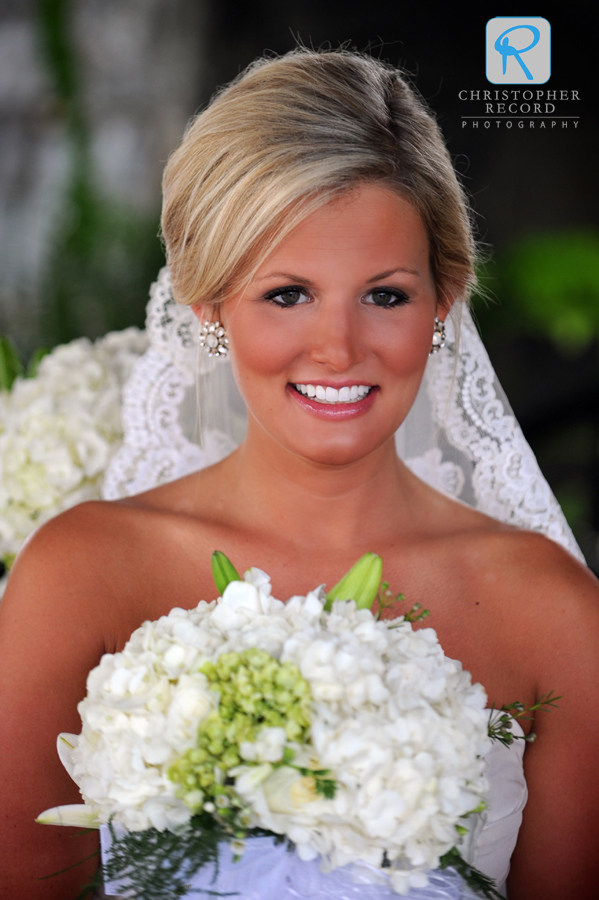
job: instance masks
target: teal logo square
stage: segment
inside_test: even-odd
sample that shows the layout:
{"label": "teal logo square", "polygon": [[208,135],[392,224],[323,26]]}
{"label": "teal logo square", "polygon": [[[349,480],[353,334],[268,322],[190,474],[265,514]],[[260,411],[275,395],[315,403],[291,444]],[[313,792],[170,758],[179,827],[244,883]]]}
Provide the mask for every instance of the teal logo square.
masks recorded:
{"label": "teal logo square", "polygon": [[551,73],[551,26],[544,17],[515,17],[495,17],[487,22],[486,31],[486,77],[492,84],[543,84],[549,80]]}

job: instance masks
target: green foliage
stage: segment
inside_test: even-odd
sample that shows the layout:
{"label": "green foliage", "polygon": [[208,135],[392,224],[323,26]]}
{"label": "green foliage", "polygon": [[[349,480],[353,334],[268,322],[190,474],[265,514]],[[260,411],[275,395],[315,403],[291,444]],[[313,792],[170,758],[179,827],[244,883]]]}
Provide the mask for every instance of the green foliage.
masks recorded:
{"label": "green foliage", "polygon": [[49,351],[47,348],[38,348],[32,355],[26,368],[24,367],[14,343],[10,336],[0,334],[0,390],[10,391],[17,377],[35,377],[40,362]]}
{"label": "green foliage", "polygon": [[40,41],[44,55],[54,79],[56,91],[65,104],[74,104],[78,94],[78,82],[75,59],[69,33],[69,19],[72,6],[71,0],[38,0],[38,17],[40,26]]}
{"label": "green foliage", "polygon": [[[384,608],[390,607],[395,604],[405,602],[405,597],[403,593],[393,594],[389,587],[389,583],[385,581],[381,585],[377,597],[379,608],[376,617],[378,621],[381,617]],[[405,613],[402,614],[400,620],[394,625],[388,626],[391,628],[398,627],[405,621],[412,623],[416,623],[422,621],[430,615],[429,609],[422,609],[422,604],[417,602]]]}
{"label": "green foliage", "polygon": [[[124,882],[126,886],[126,896],[138,900],[175,900],[184,896],[188,892],[190,883],[195,874],[206,865],[214,866],[214,881],[218,875],[219,843],[230,838],[209,815],[201,814],[192,818],[190,826],[176,833],[167,830],[161,831],[154,829],[129,833],[118,839],[113,825],[109,825],[113,842],[109,861],[78,896],[76,900],[82,900],[108,881]],[[236,896],[206,889],[205,894],[209,896]],[[268,833],[258,829],[253,829],[251,835],[263,835]]]}
{"label": "green foliage", "polygon": [[0,335],[0,390],[10,391],[16,378],[23,374],[23,367],[14,343],[10,337],[6,335]]}
{"label": "green foliage", "polygon": [[553,695],[553,691],[540,696],[536,703],[527,708],[519,701],[504,705],[498,710],[493,707],[490,712],[488,730],[489,737],[509,747],[517,739],[522,739],[528,742],[533,742],[536,738],[536,734],[532,731],[522,736],[513,733],[511,729],[514,720],[523,719],[531,719],[535,717],[530,714],[540,710],[548,711],[559,707],[558,701],[562,697]]}
{"label": "green foliage", "polygon": [[34,351],[28,363],[25,375],[25,377],[32,378],[36,376],[38,371],[39,365],[43,358],[50,353],[50,349],[46,347],[40,347]]}
{"label": "green foliage", "polygon": [[503,895],[498,892],[492,879],[470,865],[464,860],[455,846],[440,858],[440,868],[443,869],[450,867],[454,868],[458,873],[471,888],[481,896],[493,900],[504,900]]}
{"label": "green foliage", "polygon": [[90,151],[90,134],[80,90],[80,72],[71,30],[72,4],[69,0],[38,0],[37,6],[40,41],[44,57],[55,86],[58,110],[65,124],[70,154],[70,169],[61,210],[54,227],[45,278],[43,327],[47,342],[53,345],[67,342],[82,335],[95,338],[109,331],[143,324],[148,287],[165,259],[158,238],[158,211],[151,215],[138,213],[101,195],[96,183]]}
{"label": "green foliage", "polygon": [[65,343],[81,335],[97,338],[108,331],[123,329],[133,324],[143,326],[148,287],[165,261],[157,236],[158,226],[157,216],[147,218],[112,203],[100,196],[86,167],[82,167],[74,172],[72,182],[67,191],[57,226],[46,273],[44,326],[51,343]]}
{"label": "green foliage", "polygon": [[530,235],[519,240],[497,256],[495,261],[486,265],[480,275],[482,293],[498,299],[500,314],[495,303],[485,308],[479,302],[475,307],[485,333],[489,330],[507,331],[513,333],[524,333],[549,338],[560,352],[577,355],[599,336],[599,234],[592,230],[577,230],[568,232]]}
{"label": "green foliage", "polygon": [[330,774],[330,769],[321,769],[317,770],[291,765],[291,767],[298,771],[303,777],[312,778],[316,792],[326,799],[334,799],[337,789],[337,783],[334,779],[325,777]]}

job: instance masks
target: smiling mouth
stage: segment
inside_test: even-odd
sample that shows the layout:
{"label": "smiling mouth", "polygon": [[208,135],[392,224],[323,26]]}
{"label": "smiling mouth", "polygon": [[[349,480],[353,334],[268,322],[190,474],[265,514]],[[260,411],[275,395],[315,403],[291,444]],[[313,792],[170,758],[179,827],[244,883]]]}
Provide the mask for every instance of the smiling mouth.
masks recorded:
{"label": "smiling mouth", "polygon": [[333,405],[357,403],[365,398],[373,389],[373,385],[358,385],[344,386],[339,389],[318,384],[299,384],[293,383],[291,386],[299,393],[311,400],[324,405]]}

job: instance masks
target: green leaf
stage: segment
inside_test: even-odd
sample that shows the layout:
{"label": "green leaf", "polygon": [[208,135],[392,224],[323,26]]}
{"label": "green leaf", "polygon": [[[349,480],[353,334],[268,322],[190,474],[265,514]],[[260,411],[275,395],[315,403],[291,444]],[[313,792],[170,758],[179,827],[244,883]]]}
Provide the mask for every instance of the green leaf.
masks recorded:
{"label": "green leaf", "polygon": [[25,373],[25,377],[32,378],[36,376],[40,362],[47,355],[51,352],[49,348],[41,347],[35,350],[30,359]]}
{"label": "green leaf", "polygon": [[327,593],[326,598],[325,610],[330,611],[335,600],[354,600],[358,609],[370,609],[377,595],[382,575],[382,558],[374,553],[370,552],[363,555],[337,584]]}
{"label": "green leaf", "polygon": [[317,793],[323,796],[327,799],[334,799],[337,787],[337,783],[332,779],[326,779],[318,778],[314,780]]}
{"label": "green leaf", "polygon": [[486,875],[467,863],[462,857],[455,846],[440,858],[440,868],[443,869],[451,867],[455,869],[464,880],[475,892],[489,900],[503,900],[503,895],[498,892],[495,882]]}
{"label": "green leaf", "polygon": [[234,566],[225,554],[220,551],[215,551],[212,555],[211,560],[211,564],[214,580],[218,591],[221,596],[229,583],[233,581],[238,581],[242,580]]}
{"label": "green leaf", "polygon": [[23,367],[12,339],[6,335],[0,335],[0,389],[10,391],[17,377],[23,375]]}
{"label": "green leaf", "polygon": [[7,552],[1,557],[1,561],[4,565],[7,571],[11,569],[13,565],[17,555],[16,553]]}

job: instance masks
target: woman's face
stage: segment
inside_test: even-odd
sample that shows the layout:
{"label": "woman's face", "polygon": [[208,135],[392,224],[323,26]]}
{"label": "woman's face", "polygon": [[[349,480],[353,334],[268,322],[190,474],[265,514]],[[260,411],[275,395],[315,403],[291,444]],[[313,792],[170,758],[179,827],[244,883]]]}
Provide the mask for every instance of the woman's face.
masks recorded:
{"label": "woman's face", "polygon": [[236,378],[250,414],[250,429],[258,427],[279,445],[304,458],[326,465],[347,465],[362,459],[389,440],[406,416],[416,396],[431,347],[435,314],[443,319],[445,311],[437,311],[437,296],[430,269],[428,239],[421,217],[411,204],[383,186],[364,185],[307,217],[264,261],[248,288],[226,301],[220,314],[227,328]]}

